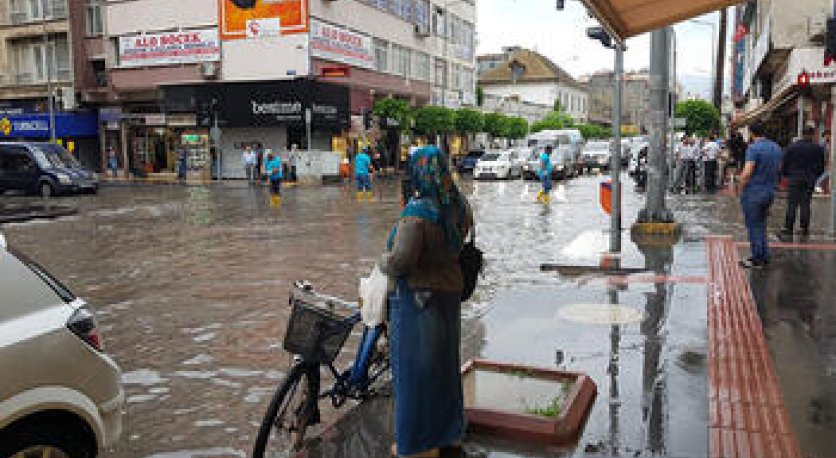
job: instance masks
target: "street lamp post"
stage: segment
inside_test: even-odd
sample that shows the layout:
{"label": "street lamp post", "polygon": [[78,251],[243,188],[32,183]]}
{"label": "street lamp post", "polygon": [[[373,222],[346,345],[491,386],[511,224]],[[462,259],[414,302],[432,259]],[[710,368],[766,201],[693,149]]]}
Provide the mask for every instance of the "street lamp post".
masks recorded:
{"label": "street lamp post", "polygon": [[55,57],[54,52],[50,52],[50,43],[49,34],[47,28],[47,24],[46,5],[49,0],[42,0],[41,5],[42,25],[44,42],[43,63],[46,67],[48,114],[49,121],[50,139],[51,143],[56,143],[55,109],[54,90],[52,83],[51,67]]}

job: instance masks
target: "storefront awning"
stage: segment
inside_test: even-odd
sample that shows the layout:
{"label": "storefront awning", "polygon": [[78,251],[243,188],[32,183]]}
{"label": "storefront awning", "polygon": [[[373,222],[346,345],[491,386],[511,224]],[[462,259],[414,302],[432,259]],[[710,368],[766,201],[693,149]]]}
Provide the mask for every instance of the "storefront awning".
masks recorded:
{"label": "storefront awning", "polygon": [[795,85],[787,85],[781,92],[759,107],[748,112],[732,120],[731,124],[735,127],[742,127],[766,118],[772,113],[783,105],[796,97]]}
{"label": "storefront awning", "polygon": [[601,23],[616,40],[622,42],[631,37],[727,7],[741,3],[741,0],[582,0],[589,10]]}

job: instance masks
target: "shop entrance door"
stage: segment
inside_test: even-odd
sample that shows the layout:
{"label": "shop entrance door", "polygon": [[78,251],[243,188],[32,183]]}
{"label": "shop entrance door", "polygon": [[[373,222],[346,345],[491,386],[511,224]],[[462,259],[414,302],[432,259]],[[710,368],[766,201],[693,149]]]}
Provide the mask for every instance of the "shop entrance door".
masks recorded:
{"label": "shop entrance door", "polygon": [[286,147],[289,151],[295,143],[299,149],[307,149],[307,142],[305,142],[305,129],[301,126],[288,126],[287,133],[287,143]]}

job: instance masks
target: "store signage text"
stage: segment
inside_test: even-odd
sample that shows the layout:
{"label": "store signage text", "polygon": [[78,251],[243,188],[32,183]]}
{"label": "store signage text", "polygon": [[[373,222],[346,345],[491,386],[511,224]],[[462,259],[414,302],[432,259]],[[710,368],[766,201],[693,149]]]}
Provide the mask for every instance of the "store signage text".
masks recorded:
{"label": "store signage text", "polygon": [[313,56],[362,68],[374,69],[375,61],[373,43],[372,39],[368,36],[312,19],[311,24],[311,52]]}
{"label": "store signage text", "polygon": [[153,34],[134,36],[124,36],[119,38],[119,62],[121,67],[136,67],[220,61],[220,43],[217,29],[210,29],[199,30]]}

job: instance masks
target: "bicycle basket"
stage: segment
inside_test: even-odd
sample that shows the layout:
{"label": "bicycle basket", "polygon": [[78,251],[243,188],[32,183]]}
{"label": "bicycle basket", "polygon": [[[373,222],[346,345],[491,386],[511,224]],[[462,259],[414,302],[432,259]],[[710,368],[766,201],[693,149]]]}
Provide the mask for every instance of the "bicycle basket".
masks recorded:
{"label": "bicycle basket", "polygon": [[344,318],[323,308],[309,303],[296,297],[291,297],[293,307],[283,344],[284,349],[293,354],[298,354],[308,361],[326,364],[333,362],[343,346],[353,326],[346,323]]}

